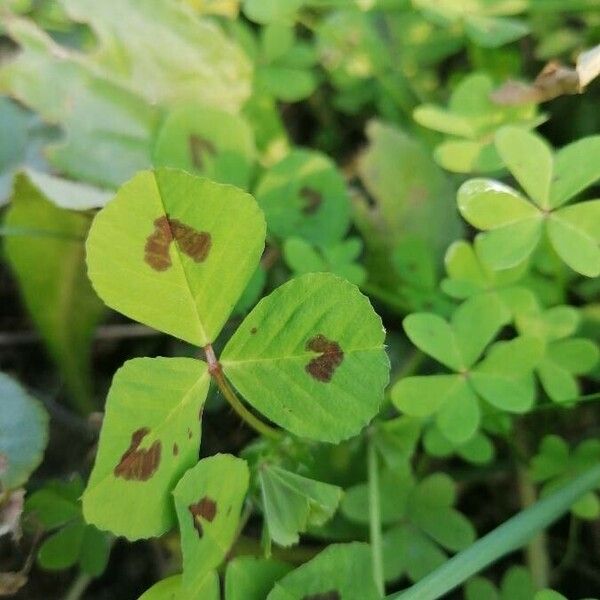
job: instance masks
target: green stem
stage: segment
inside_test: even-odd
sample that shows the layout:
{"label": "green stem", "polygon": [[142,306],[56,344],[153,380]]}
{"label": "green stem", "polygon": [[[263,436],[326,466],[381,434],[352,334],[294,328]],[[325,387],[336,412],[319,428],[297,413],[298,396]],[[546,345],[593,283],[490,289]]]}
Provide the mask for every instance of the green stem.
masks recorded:
{"label": "green stem", "polygon": [[80,573],[78,577],[74,581],[64,598],[64,600],[79,600],[83,595],[90,584],[92,580],[91,576],[85,573]]}
{"label": "green stem", "polygon": [[235,392],[229,383],[224,374],[220,364],[217,359],[211,344],[204,348],[205,355],[207,360],[209,372],[226,400],[238,415],[243,420],[253,429],[258,433],[273,440],[280,440],[282,436],[281,432],[263,422],[247,409],[238,398]]}
{"label": "green stem", "polygon": [[521,548],[535,535],[547,527],[569,510],[573,503],[600,483],[600,464],[584,472],[562,488],[521,512],[475,543],[466,550],[457,554],[429,575],[407,590],[388,596],[386,600],[435,600],[442,597],[474,575],[508,554]]}
{"label": "green stem", "polygon": [[382,536],[381,525],[380,495],[379,482],[379,468],[375,446],[371,437],[369,434],[367,445],[368,471],[369,509],[369,518],[370,540],[372,555],[373,570],[375,581],[379,593],[382,597],[385,592],[383,565]]}

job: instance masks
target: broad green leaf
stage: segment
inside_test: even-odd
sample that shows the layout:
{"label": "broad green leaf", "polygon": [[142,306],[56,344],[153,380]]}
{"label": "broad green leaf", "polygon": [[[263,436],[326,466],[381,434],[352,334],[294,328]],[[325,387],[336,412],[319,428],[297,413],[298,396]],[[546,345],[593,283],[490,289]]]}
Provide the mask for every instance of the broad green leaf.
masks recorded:
{"label": "broad green leaf", "polygon": [[14,380],[4,373],[0,373],[0,395],[2,406],[0,413],[0,458],[6,467],[0,471],[0,484],[3,490],[10,490],[22,486],[41,462],[48,437],[48,416],[41,403],[33,398]]}
{"label": "broad green leaf", "polygon": [[151,103],[168,106],[190,103],[215,106],[233,112],[238,110],[250,94],[252,70],[248,60],[242,51],[226,37],[216,24],[207,19],[200,19],[184,3],[160,0],[107,0],[98,3],[94,0],[60,0],[68,13],[75,21],[88,23],[99,39],[99,47],[94,58],[104,67]]}
{"label": "broad green leaf", "polygon": [[7,24],[8,33],[22,48],[13,60],[5,62],[0,70],[0,88],[36,112],[47,122],[61,125],[65,134],[60,142],[51,146],[48,153],[50,160],[59,170],[77,178],[110,187],[119,185],[137,171],[150,166],[150,149],[152,132],[158,117],[156,108],[150,106],[127,86],[129,81],[117,82],[110,75],[101,72],[84,56],[57,44],[31,21],[11,18]]}
{"label": "broad green leaf", "polygon": [[553,155],[552,150],[543,138],[522,128],[507,126],[498,131],[495,138],[496,146],[503,161],[524,190],[542,209],[550,209],[550,191],[553,180]]}
{"label": "broad green leaf", "polygon": [[50,481],[42,488],[27,496],[25,507],[26,512],[34,515],[35,519],[48,529],[56,528],[81,516],[81,508],[79,499],[84,489],[84,484],[80,477],[76,477],[69,481]]}
{"label": "broad green leaf", "polygon": [[496,48],[514,41],[523,37],[529,33],[529,26],[524,22],[516,19],[500,18],[496,18],[472,15],[465,18],[465,30],[470,39],[478,45],[487,48]]}
{"label": "broad green leaf", "polygon": [[590,200],[565,207],[554,213],[562,221],[579,230],[600,244],[600,200]]}
{"label": "broad green leaf", "polygon": [[474,137],[475,133],[469,119],[466,117],[441,108],[435,105],[423,104],[414,111],[413,116],[416,122],[430,129],[453,135],[469,138]]}
{"label": "broad green leaf", "polygon": [[305,533],[310,526],[320,526],[325,524],[333,515],[337,509],[342,493],[341,488],[304,477],[278,467],[266,464],[260,467],[259,476],[263,507],[267,528],[271,539],[281,546],[289,546],[297,543],[299,539],[299,533]]}
{"label": "broad green leaf", "polygon": [[465,389],[466,385],[462,377],[458,375],[433,375],[429,376],[417,376],[404,378],[397,382],[392,389],[391,394],[392,401],[397,408],[406,414],[417,417],[425,417],[436,413],[450,398],[459,397]]}
{"label": "broad green leaf", "polygon": [[516,191],[509,187],[496,181],[485,179],[471,179],[462,185],[458,193],[458,207],[463,217],[473,226],[482,230],[493,230],[537,218],[541,220],[541,214],[535,207]]}
{"label": "broad green leaf", "polygon": [[373,310],[367,298],[353,285],[330,274],[321,273],[305,275],[286,283],[258,303],[226,345],[221,357],[224,372],[244,398],[255,408],[274,422],[298,436],[332,442],[338,442],[358,433],[378,411],[388,379],[389,364],[383,344],[385,335],[380,319]]}
{"label": "broad green leaf", "polygon": [[501,600],[530,600],[533,596],[535,592],[535,588],[530,571],[525,567],[517,566],[509,569],[502,579],[501,590]]}
{"label": "broad green leaf", "polygon": [[548,396],[555,402],[564,402],[574,400],[578,394],[578,386],[577,381],[570,372],[565,369],[551,360],[542,360],[538,367],[537,372],[541,383]]}
{"label": "broad green leaf", "polygon": [[100,528],[131,539],[161,535],[171,527],[174,521],[171,491],[184,472],[197,461],[200,441],[200,414],[209,388],[209,377],[205,363],[185,358],[140,358],[128,361],[115,375],[106,403],[106,410],[95,464],[83,497],[83,511],[86,521]]}
{"label": "broad green leaf", "polygon": [[195,589],[191,590],[183,587],[181,575],[174,575],[160,581],[153,586],[140,596],[138,600],[220,600],[220,591],[219,578],[217,572],[210,572]]}
{"label": "broad green leaf", "polygon": [[467,367],[461,354],[453,328],[444,318],[432,313],[415,313],[406,317],[403,322],[404,329],[411,342],[421,350],[434,358],[451,369],[457,371]]}
{"label": "broad green leaf", "polygon": [[254,272],[264,247],[265,225],[263,217],[253,198],[240,190],[191,175],[182,171],[164,168],[140,173],[121,188],[117,194],[95,218],[87,242],[88,273],[96,291],[109,306],[143,323],[199,346],[205,346],[214,341]]}
{"label": "broad green leaf", "polygon": [[502,162],[495,149],[490,143],[485,143],[477,141],[465,140],[456,140],[450,139],[443,142],[436,147],[434,152],[434,156],[436,160],[441,166],[450,171],[461,173],[482,173],[498,171],[502,169]]}
{"label": "broad green leaf", "polygon": [[177,108],[167,115],[157,135],[153,152],[154,164],[159,167],[175,167],[223,183],[231,184],[244,189],[249,187],[255,156],[255,150],[252,130],[243,118],[215,108],[200,106],[196,104]]}
{"label": "broad green leaf", "polygon": [[218,567],[227,554],[236,535],[241,510],[248,487],[249,473],[246,462],[231,455],[219,454],[202,460],[182,477],[173,493],[181,534],[181,541],[183,556],[183,574],[182,585],[187,590],[194,590],[212,570]]}
{"label": "broad green leaf", "polygon": [[431,426],[427,430],[423,438],[424,446],[428,454],[438,457],[447,457],[455,453],[466,461],[476,465],[488,464],[494,458],[494,447],[492,443],[486,435],[480,432],[476,432],[472,437],[462,444],[453,444],[443,435],[437,426]]}
{"label": "broad green leaf", "polygon": [[350,206],[348,194],[343,178],[329,158],[317,152],[305,150],[294,150],[281,161],[269,169],[259,182],[255,192],[257,200],[266,217],[270,233],[281,238],[300,237],[312,242],[327,244],[337,242],[343,237],[349,226]]}
{"label": "broad green leaf", "polygon": [[574,374],[584,374],[592,370],[597,364],[599,357],[599,350],[597,344],[590,340],[579,338],[574,338],[553,342],[548,349],[548,357],[553,361]]}
{"label": "broad green leaf", "polygon": [[482,577],[477,576],[467,582],[465,586],[465,600],[500,600],[495,586],[488,580]]}
{"label": "broad green leaf", "polygon": [[56,533],[44,541],[38,552],[38,560],[41,566],[47,570],[60,570],[65,569],[73,565],[77,562],[85,533],[86,524],[79,520],[68,524]]}
{"label": "broad green leaf", "polygon": [[462,380],[462,385],[446,397],[445,402],[441,405],[436,417],[436,423],[442,433],[446,437],[452,442],[457,444],[461,444],[466,442],[475,434],[479,427],[481,418],[481,413],[478,398],[466,381]]}
{"label": "broad green leaf", "polygon": [[305,4],[305,0],[286,0],[284,3],[279,0],[244,0],[243,7],[244,12],[247,17],[255,22],[263,24],[281,21],[292,21],[297,11]]}
{"label": "broad green leaf", "polygon": [[263,559],[247,556],[238,556],[228,563],[225,579],[225,600],[264,600],[277,581],[292,570],[291,566],[280,561]]}
{"label": "broad green leaf", "polygon": [[555,173],[551,193],[551,208],[557,208],[597,181],[600,176],[597,166],[597,159],[600,154],[600,136],[591,136],[579,140],[563,148],[557,152],[555,159]]}
{"label": "broad green leaf", "polygon": [[256,84],[259,90],[263,89],[278,99],[285,102],[297,102],[311,95],[319,83],[314,73],[308,70],[275,64],[263,67],[257,71],[256,80]]}
{"label": "broad green leaf", "polygon": [[555,251],[564,262],[575,271],[589,277],[597,277],[600,273],[600,248],[597,240],[590,236],[585,230],[580,228],[570,220],[561,219],[561,210],[548,217],[547,228],[548,236]]}
{"label": "broad green leaf", "polygon": [[279,580],[267,597],[267,600],[304,600],[308,597],[355,598],[363,600],[379,600],[380,596],[377,591],[373,578],[370,548],[366,544],[352,543],[350,544],[333,544],[329,546],[314,558]]}
{"label": "broad green leaf", "polygon": [[68,391],[81,412],[89,412],[91,408],[90,346],[95,327],[103,314],[104,308],[91,288],[85,272],[83,239],[89,229],[89,215],[60,209],[51,202],[22,174],[16,178],[12,201],[4,221],[5,227],[21,235],[8,235],[5,240],[6,255],[19,284],[25,305],[42,336],[53,359],[59,367]]}

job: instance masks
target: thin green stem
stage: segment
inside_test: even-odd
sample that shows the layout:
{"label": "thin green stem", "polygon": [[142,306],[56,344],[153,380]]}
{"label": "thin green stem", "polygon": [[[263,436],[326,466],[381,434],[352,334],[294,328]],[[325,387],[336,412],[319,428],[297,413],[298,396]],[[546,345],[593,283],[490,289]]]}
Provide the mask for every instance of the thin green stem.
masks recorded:
{"label": "thin green stem", "polygon": [[209,372],[224,397],[240,418],[259,434],[274,440],[279,440],[282,436],[281,432],[262,421],[247,409],[238,398],[235,392],[226,378],[210,343],[204,350],[208,365]]}
{"label": "thin green stem", "polygon": [[372,556],[373,570],[375,581],[379,594],[383,596],[385,590],[383,564],[381,517],[379,479],[379,468],[376,449],[370,434],[367,443],[368,475],[369,505],[369,519],[370,541]]}
{"label": "thin green stem", "polygon": [[521,548],[534,536],[559,518],[582,496],[600,484],[600,464],[587,470],[560,489],[521,512],[475,543],[466,550],[457,554],[429,575],[407,590],[387,596],[387,600],[437,600],[479,572],[506,555]]}

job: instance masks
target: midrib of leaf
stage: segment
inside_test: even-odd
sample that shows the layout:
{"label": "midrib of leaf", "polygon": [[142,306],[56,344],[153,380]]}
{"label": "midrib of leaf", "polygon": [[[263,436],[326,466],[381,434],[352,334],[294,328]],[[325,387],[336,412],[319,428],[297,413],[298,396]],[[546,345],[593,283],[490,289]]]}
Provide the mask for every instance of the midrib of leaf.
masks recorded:
{"label": "midrib of leaf", "polygon": [[[207,334],[201,319],[195,300],[188,276],[188,274],[178,244],[173,237],[172,245],[174,246],[178,261],[179,262],[184,275],[189,300],[192,306],[193,311],[196,315],[198,329],[201,337],[207,341],[212,342]],[[156,172],[153,172],[153,178],[155,182],[162,209],[164,215],[169,216],[163,198],[163,191],[159,179],[156,174]],[[169,228],[171,228],[169,222]]]}
{"label": "midrib of leaf", "polygon": [[[160,424],[152,428],[150,432],[144,439],[143,447],[151,446],[151,442],[157,439],[158,435],[169,423],[175,414],[185,406],[190,398],[203,381],[204,377],[209,377],[207,368],[184,395],[179,403],[171,409]],[[87,488],[85,492],[89,499],[93,492],[105,484],[110,479],[114,477],[111,469],[100,481],[97,481],[93,488]]]}

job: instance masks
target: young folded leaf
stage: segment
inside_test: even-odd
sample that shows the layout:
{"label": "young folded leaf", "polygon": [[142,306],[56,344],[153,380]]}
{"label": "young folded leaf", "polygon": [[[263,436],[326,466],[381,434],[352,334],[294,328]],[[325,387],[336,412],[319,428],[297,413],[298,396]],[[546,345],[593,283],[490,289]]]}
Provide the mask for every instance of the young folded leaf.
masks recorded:
{"label": "young folded leaf", "polygon": [[212,570],[220,565],[234,540],[238,526],[241,508],[248,488],[249,474],[246,461],[229,455],[219,454],[202,460],[182,477],[173,493],[181,535],[181,541],[183,556],[183,569],[182,584],[185,591],[190,593],[199,586]]}
{"label": "young folded leaf", "polygon": [[209,386],[209,375],[204,362],[186,358],[139,358],[128,361],[115,375],[106,403],[106,411],[95,464],[83,497],[83,511],[86,521],[102,529],[133,539],[161,535],[173,525],[174,521],[171,492],[184,472],[197,462],[200,442],[200,417]]}
{"label": "young folded leaf", "polygon": [[245,319],[224,349],[221,362],[225,373],[237,389],[251,405],[274,422],[297,435],[322,441],[337,442],[356,434],[376,415],[383,398],[383,391],[389,378],[389,363],[384,346],[385,333],[380,319],[374,311],[368,299],[353,285],[331,274],[317,273],[302,276],[283,285],[261,301]]}

